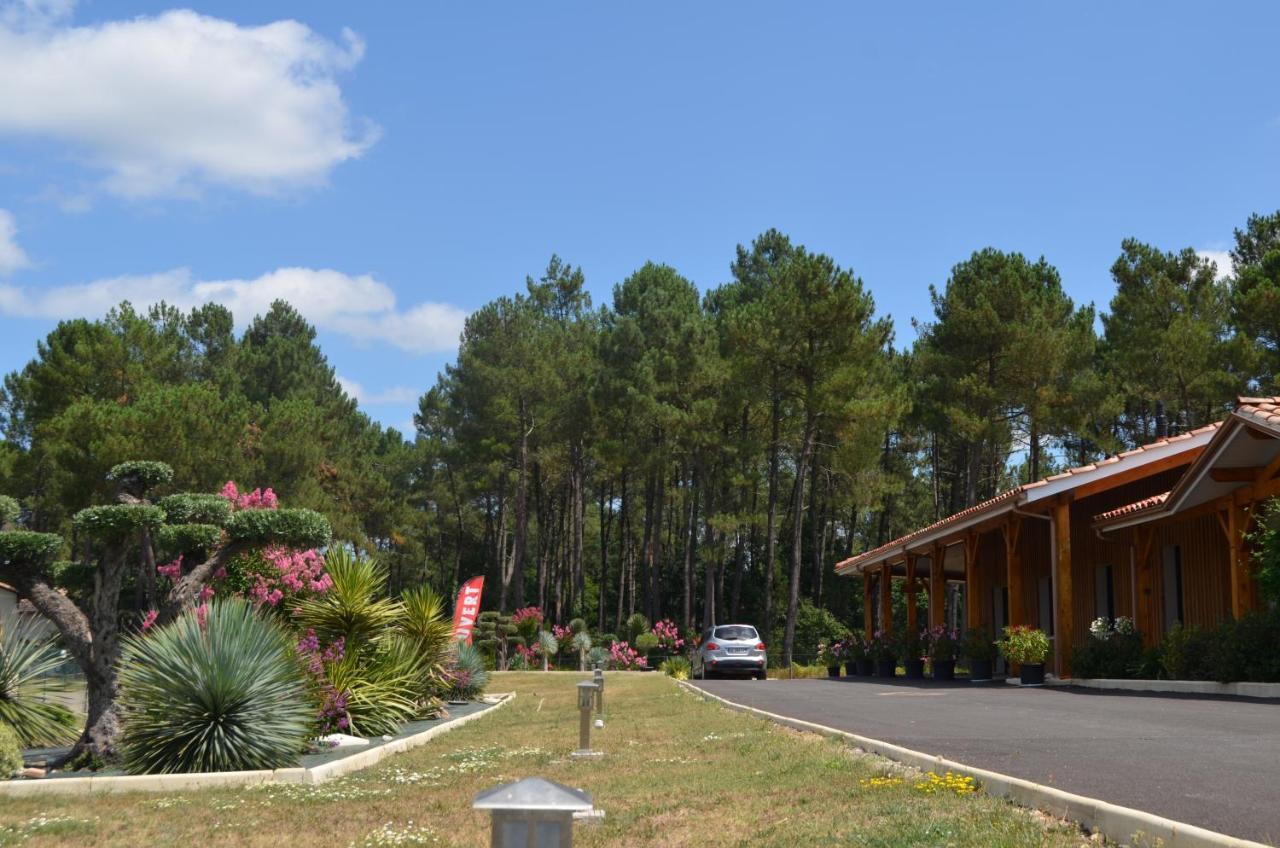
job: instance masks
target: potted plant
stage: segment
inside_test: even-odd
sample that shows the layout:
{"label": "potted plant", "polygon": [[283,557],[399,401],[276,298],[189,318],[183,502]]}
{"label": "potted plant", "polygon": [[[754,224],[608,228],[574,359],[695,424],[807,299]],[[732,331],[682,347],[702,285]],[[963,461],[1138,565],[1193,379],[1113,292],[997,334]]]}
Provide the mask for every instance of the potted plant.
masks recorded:
{"label": "potted plant", "polygon": [[902,657],[906,677],[910,679],[922,679],[924,675],[924,656],[926,652],[926,647],[919,632],[907,632],[903,637],[899,645],[901,659]]}
{"label": "potted plant", "polygon": [[992,664],[995,657],[995,646],[985,629],[980,627],[973,627],[966,632],[963,644],[963,652],[969,663],[971,681],[989,681],[992,677]]}
{"label": "potted plant", "polygon": [[837,657],[836,648],[836,643],[828,644],[824,642],[820,642],[818,646],[818,661],[827,667],[828,677],[834,678],[838,678],[840,673],[840,661]]}
{"label": "potted plant", "polygon": [[868,679],[876,668],[872,661],[872,653],[870,653],[870,646],[872,646],[872,640],[867,634],[858,633],[858,652],[854,657],[854,661],[858,669],[858,674]]}
{"label": "potted plant", "polygon": [[1004,638],[996,643],[1002,655],[1010,662],[1019,665],[1022,685],[1044,685],[1044,663],[1051,649],[1051,644],[1047,635],[1041,630],[1025,625],[1004,627]]}
{"label": "potted plant", "polygon": [[868,642],[868,655],[874,666],[876,677],[894,677],[896,673],[896,658],[897,654],[891,635],[881,631],[876,631]]}
{"label": "potted plant", "polygon": [[928,631],[928,651],[933,679],[938,680],[953,680],[959,644],[956,632],[940,624]]}
{"label": "potted plant", "polygon": [[868,659],[863,635],[861,631],[854,631],[846,641],[846,657],[845,662],[846,674],[850,676],[870,674],[870,663]]}

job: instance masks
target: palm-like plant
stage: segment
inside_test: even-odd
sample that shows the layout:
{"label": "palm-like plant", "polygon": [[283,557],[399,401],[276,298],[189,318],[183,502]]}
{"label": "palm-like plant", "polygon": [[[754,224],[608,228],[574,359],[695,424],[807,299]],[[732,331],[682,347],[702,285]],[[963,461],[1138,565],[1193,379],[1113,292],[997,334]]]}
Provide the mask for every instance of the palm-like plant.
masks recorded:
{"label": "palm-like plant", "polygon": [[[71,711],[60,705],[40,701],[42,678],[46,680],[62,661],[54,635],[41,633],[36,622],[28,620],[6,627],[0,627],[0,722],[11,726],[23,745],[44,745],[70,741],[76,737],[79,721]],[[58,684],[55,689],[66,688]]]}
{"label": "palm-like plant", "polygon": [[349,647],[369,643],[385,635],[392,626],[400,622],[405,610],[400,603],[382,596],[388,573],[374,559],[357,557],[346,548],[336,547],[325,553],[325,569],[332,581],[332,587],[324,594],[302,598],[294,609],[295,619],[303,629],[312,628],[325,642],[343,638]]}
{"label": "palm-like plant", "polygon": [[125,768],[132,773],[176,773],[280,768],[296,765],[313,720],[300,667],[295,659],[292,639],[281,626],[257,613],[246,600],[229,599],[212,603],[204,616],[189,612],[156,632],[126,638],[120,676],[123,722],[120,749]]}
{"label": "palm-like plant", "polygon": [[413,640],[423,665],[422,702],[421,711],[425,713],[434,712],[447,688],[443,681],[443,672],[449,657],[449,650],[453,640],[453,624],[446,612],[444,599],[429,587],[423,586],[405,591],[401,598],[404,610],[401,628],[406,637]]}
{"label": "palm-like plant", "polygon": [[580,670],[584,672],[587,668],[588,653],[592,650],[592,640],[588,632],[584,630],[576,633],[573,637],[572,642],[572,647],[578,651]]}
{"label": "palm-like plant", "polygon": [[346,708],[351,733],[366,737],[397,733],[402,725],[419,714],[423,665],[412,641],[400,636],[393,635],[353,648],[350,642],[342,659],[326,667],[329,681],[337,691],[346,693]]}
{"label": "palm-like plant", "polygon": [[559,648],[558,641],[551,632],[543,630],[539,632],[537,642],[535,649],[540,655],[542,659],[543,670],[548,672],[550,659],[558,652]]}

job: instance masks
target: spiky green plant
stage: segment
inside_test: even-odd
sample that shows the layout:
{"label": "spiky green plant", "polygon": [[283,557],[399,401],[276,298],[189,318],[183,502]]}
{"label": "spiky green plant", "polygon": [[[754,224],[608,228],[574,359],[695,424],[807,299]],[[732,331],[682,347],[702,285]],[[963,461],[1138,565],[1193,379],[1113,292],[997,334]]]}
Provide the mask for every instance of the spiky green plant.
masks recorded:
{"label": "spiky green plant", "polygon": [[403,616],[405,608],[398,602],[383,596],[387,573],[374,559],[356,557],[346,548],[334,547],[325,554],[325,569],[332,581],[332,587],[322,595],[311,595],[300,600],[294,611],[297,624],[304,630],[311,628],[327,643],[340,637],[346,640],[349,649],[354,645],[362,645],[384,636]]}
{"label": "spiky green plant", "polygon": [[5,722],[0,721],[0,780],[6,779],[23,767],[23,759],[19,739],[15,730]]}
{"label": "spiky green plant", "polygon": [[672,677],[677,680],[688,680],[691,675],[691,666],[690,661],[686,658],[677,656],[664,659],[659,667],[660,671]]}
{"label": "spiky green plant", "polygon": [[593,645],[592,640],[588,632],[584,630],[573,635],[572,645],[579,655],[579,662],[580,670],[586,670],[588,658],[588,654],[591,650]]}
{"label": "spiky green plant", "polygon": [[610,656],[608,650],[602,646],[598,645],[590,649],[588,653],[588,661],[593,668],[598,664],[602,666],[607,666]]}
{"label": "spiky green plant", "polygon": [[271,769],[296,765],[314,717],[291,638],[281,626],[257,613],[249,602],[236,598],[213,602],[204,613],[189,612],[158,631],[126,638],[120,676],[123,717],[120,750],[124,766],[130,773],[141,774]]}
{"label": "spiky green plant", "polygon": [[391,635],[374,642],[353,646],[350,642],[342,659],[326,667],[328,678],[336,690],[347,694],[347,711],[351,734],[365,737],[397,733],[402,725],[419,715],[423,665],[413,641],[401,635]]}
{"label": "spiky green plant", "polygon": [[[41,690],[50,688],[45,684],[62,679],[50,677],[62,662],[55,635],[41,632],[40,625],[34,620],[21,621],[0,629],[0,722],[11,726],[24,745],[49,745],[73,740],[77,735],[79,720],[71,711],[56,703],[48,703],[41,700]],[[65,691],[66,685],[55,682],[51,688]]]}
{"label": "spiky green plant", "polygon": [[544,630],[539,632],[536,644],[535,649],[542,659],[543,669],[546,672],[549,668],[550,659],[558,653],[559,649],[559,643],[555,636],[549,631]]}
{"label": "spiky green plant", "polygon": [[482,695],[490,680],[490,675],[485,663],[483,653],[476,647],[459,641],[455,646],[447,675],[451,688],[448,696],[450,700],[474,700]]}
{"label": "spiky green plant", "polygon": [[439,699],[447,694],[443,676],[453,638],[452,620],[447,614],[444,599],[429,587],[423,586],[405,591],[401,598],[404,609],[401,628],[405,635],[414,642],[423,665],[423,675],[420,710],[424,714],[435,712],[439,706]]}

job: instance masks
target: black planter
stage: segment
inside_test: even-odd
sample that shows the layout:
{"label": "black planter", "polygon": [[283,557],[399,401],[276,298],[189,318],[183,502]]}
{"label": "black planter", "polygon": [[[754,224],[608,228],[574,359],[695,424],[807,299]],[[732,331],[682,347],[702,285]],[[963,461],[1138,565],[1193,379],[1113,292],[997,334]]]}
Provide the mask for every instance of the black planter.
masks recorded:
{"label": "black planter", "polygon": [[895,676],[896,672],[896,660],[875,660],[875,674],[879,677],[886,677],[891,678]]}
{"label": "black planter", "polygon": [[828,666],[827,671],[829,677],[834,678],[840,678],[840,666],[836,665],[837,666]]}
{"label": "black planter", "polygon": [[992,679],[992,660],[975,660],[970,660],[970,681],[985,681]]}
{"label": "black planter", "polygon": [[861,676],[871,676],[873,672],[873,662],[869,659],[858,659],[856,662],[856,666],[857,674]]}
{"label": "black planter", "polygon": [[955,659],[949,660],[934,660],[932,663],[932,675],[935,680],[954,680],[955,670]]}
{"label": "black planter", "polygon": [[1043,685],[1045,681],[1045,665],[1042,663],[1034,664],[1022,664],[1020,667],[1020,677],[1022,685],[1026,686],[1033,685]]}
{"label": "black planter", "polygon": [[909,659],[904,661],[905,676],[910,679],[923,679],[924,675],[924,661],[921,659]]}

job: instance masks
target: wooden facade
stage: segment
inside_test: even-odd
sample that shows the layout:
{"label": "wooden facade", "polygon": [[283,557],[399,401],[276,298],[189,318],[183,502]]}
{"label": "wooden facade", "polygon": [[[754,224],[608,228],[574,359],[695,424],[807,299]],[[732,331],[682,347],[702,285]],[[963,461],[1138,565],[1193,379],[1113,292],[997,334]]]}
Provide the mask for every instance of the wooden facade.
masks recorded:
{"label": "wooden facade", "polygon": [[[837,564],[836,572],[866,577],[866,625],[871,626],[870,603],[876,603],[878,622],[890,622],[890,580],[904,579],[929,592],[930,604],[926,620],[909,604],[909,627],[953,621],[986,629],[994,639],[1002,625],[1024,624],[1044,629],[1054,642],[1053,671],[1069,678],[1071,649],[1087,640],[1095,618],[1131,616],[1149,643],[1156,643],[1174,623],[1205,627],[1257,607],[1245,536],[1261,501],[1280,495],[1280,399],[1242,399],[1228,420],[1014,490],[886,545]],[[947,609],[935,600],[950,597],[963,609]],[[947,583],[963,588],[948,594]]]}

